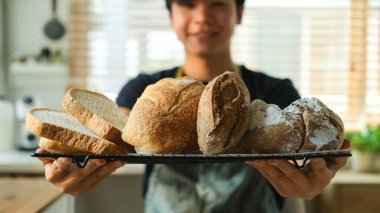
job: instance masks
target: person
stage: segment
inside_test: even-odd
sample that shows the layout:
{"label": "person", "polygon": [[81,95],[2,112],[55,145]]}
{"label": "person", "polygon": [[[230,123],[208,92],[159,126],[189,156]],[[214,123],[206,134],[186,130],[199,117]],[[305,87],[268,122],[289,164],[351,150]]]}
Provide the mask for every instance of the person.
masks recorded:
{"label": "person", "polygon": [[[336,158],[328,159],[314,158],[302,169],[298,169],[291,163],[286,160],[257,160],[244,163],[224,163],[173,165],[147,165],[144,184],[145,208],[146,212],[279,212],[283,204],[284,197],[297,197],[307,199],[311,199],[320,193],[329,183],[337,171],[345,165],[347,158]],[[201,81],[206,82],[228,70],[232,70],[239,73],[249,90],[251,100],[260,99],[284,108],[292,102],[300,97],[290,80],[271,77],[262,73],[252,71],[241,65],[235,65],[231,57],[230,45],[235,25],[240,24],[242,19],[244,4],[244,0],[166,0],[166,5],[169,11],[171,26],[184,46],[185,56],[183,65],[149,75],[141,74],[134,79],[129,81],[121,90],[117,99],[117,103],[123,112],[128,115],[137,99],[148,85],[152,84],[165,77],[187,76]],[[67,172],[67,168],[72,164],[70,159],[62,158],[57,160],[39,159],[44,163],[46,179],[64,192],[74,195],[86,193],[95,187],[99,182],[118,168],[124,165],[123,161],[107,162],[100,160],[90,160],[86,168],[80,169],[76,167]],[[349,148],[349,141],[344,141],[342,148]]]}

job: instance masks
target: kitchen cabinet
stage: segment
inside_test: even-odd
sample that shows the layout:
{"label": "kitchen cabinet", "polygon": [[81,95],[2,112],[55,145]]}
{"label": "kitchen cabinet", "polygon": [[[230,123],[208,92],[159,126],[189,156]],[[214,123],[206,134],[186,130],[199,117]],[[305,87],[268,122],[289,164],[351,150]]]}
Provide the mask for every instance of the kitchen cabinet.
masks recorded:
{"label": "kitchen cabinet", "polygon": [[318,213],[323,213],[327,212],[332,213],[355,213],[359,212],[368,213],[376,213],[380,212],[380,173],[359,173],[351,171],[343,171],[337,173],[331,183],[324,191],[321,195],[316,198],[315,203],[315,208]]}

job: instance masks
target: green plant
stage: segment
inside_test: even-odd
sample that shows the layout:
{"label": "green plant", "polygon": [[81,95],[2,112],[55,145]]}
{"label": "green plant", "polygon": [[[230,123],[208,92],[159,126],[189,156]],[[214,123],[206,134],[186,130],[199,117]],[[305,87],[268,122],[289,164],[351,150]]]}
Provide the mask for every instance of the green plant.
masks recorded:
{"label": "green plant", "polygon": [[359,132],[347,132],[345,137],[351,141],[352,148],[363,152],[365,151],[370,152],[380,152],[380,126],[369,128],[365,131]]}

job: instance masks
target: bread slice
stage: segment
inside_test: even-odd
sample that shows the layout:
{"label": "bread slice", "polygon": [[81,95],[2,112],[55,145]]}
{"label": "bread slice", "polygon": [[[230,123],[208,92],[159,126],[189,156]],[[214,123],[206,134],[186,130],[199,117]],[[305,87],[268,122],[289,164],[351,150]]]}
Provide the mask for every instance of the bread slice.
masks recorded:
{"label": "bread slice", "polygon": [[26,125],[29,131],[35,134],[48,139],[60,142],[79,150],[96,154],[106,154],[113,155],[126,154],[125,150],[113,143],[101,138],[80,123],[65,112],[43,108],[33,108],[27,113],[26,120]]}
{"label": "bread slice", "polygon": [[113,142],[119,145],[125,145],[126,143],[122,140],[121,135],[122,129],[126,124],[127,120],[127,116],[123,114],[115,103],[111,100],[105,96],[99,93],[83,89],[71,88],[66,94],[62,102],[62,105],[65,111],[75,118],[84,125],[102,138]]}
{"label": "bread slice", "polygon": [[82,151],[82,150],[72,147],[64,143],[63,143],[45,138],[41,138],[39,143],[39,147],[40,147],[47,151],[51,153],[64,154],[84,154],[82,155],[93,154],[90,152]]}

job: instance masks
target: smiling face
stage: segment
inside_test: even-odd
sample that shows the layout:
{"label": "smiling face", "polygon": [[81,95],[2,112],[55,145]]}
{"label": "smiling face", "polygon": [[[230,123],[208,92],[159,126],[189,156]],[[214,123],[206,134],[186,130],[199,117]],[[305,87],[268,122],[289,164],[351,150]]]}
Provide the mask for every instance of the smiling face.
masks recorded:
{"label": "smiling face", "polygon": [[240,23],[240,20],[242,9],[237,10],[235,0],[194,0],[181,3],[173,2],[171,6],[171,24],[177,35],[184,45],[186,53],[202,56],[213,54],[223,53],[225,51],[229,52],[230,41],[236,24]]}

